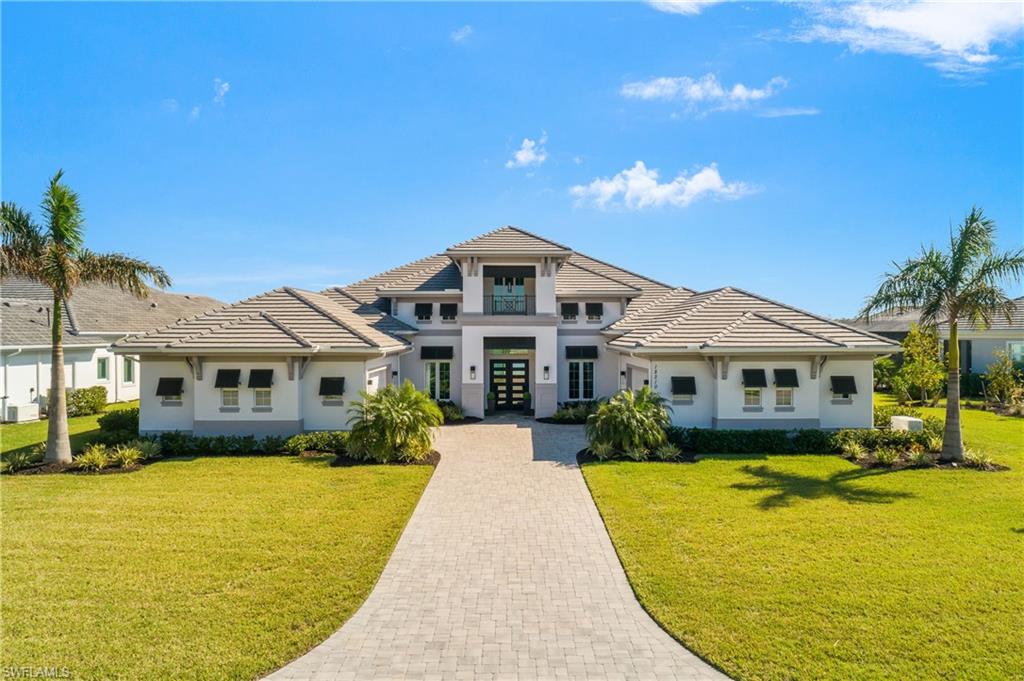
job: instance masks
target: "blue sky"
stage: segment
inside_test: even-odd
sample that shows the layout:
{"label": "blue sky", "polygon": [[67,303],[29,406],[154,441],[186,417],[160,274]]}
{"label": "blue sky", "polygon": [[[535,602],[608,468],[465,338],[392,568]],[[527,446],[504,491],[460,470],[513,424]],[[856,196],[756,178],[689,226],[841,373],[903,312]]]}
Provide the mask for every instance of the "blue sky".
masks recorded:
{"label": "blue sky", "polygon": [[666,282],[702,289],[731,284],[829,315],[852,314],[892,260],[913,254],[923,242],[944,240],[948,226],[977,202],[998,222],[1003,248],[1020,247],[1024,231],[1021,36],[1020,6],[825,6],[715,3],[633,4],[41,4],[2,5],[2,198],[35,208],[47,179],[60,166],[83,199],[91,248],[124,251],[165,265],[179,289],[233,300],[281,285],[315,288],[359,279],[504,224],[515,224]]}

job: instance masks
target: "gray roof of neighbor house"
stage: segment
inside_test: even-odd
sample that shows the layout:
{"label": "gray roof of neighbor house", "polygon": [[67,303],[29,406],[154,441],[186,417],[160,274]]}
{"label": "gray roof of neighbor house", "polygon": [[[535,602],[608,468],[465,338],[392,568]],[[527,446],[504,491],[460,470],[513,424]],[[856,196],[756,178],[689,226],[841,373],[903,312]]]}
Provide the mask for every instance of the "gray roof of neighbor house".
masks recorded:
{"label": "gray roof of neighbor house", "polygon": [[[5,350],[23,347],[49,346],[51,342],[51,321],[50,302],[27,299],[5,299],[0,302],[0,344]],[[78,336],[74,335],[66,317],[63,320],[63,341],[65,346],[91,346],[96,347],[108,345],[109,341],[93,336]]]}
{"label": "gray roof of neighbor house", "polygon": [[144,352],[148,350],[185,352],[196,351],[286,351],[300,353],[326,351],[379,351],[400,349],[408,345],[407,341],[377,327],[380,313],[364,315],[323,294],[284,287],[201,314],[154,331],[125,339],[115,344],[116,348],[126,351]]}
{"label": "gray roof of neighbor house", "polygon": [[[74,341],[81,334],[88,336],[100,334],[113,336],[144,332],[222,305],[221,301],[205,296],[175,294],[151,288],[148,298],[140,299],[117,288],[103,285],[80,285],[64,304],[65,344],[98,344],[92,340]],[[48,287],[26,277],[9,276],[0,281],[0,299],[13,304],[2,306],[3,341],[5,347],[11,347],[40,344],[38,328],[41,323],[48,324],[49,310],[52,306],[52,293]],[[28,306],[12,305],[16,302],[30,302]],[[50,344],[48,333],[44,344]],[[42,312],[33,312],[40,307],[44,308]]]}
{"label": "gray roof of neighbor house", "polygon": [[888,352],[899,346],[884,338],[762,297],[736,288],[726,287],[696,294],[686,290],[676,289],[636,309],[608,327],[607,332],[618,335],[608,342],[610,346],[624,349],[651,350],[694,349],[699,350],[733,349],[828,350],[851,348]]}
{"label": "gray roof of neighbor house", "polygon": [[[874,333],[908,332],[912,324],[918,323],[920,319],[920,311],[914,307],[900,312],[884,313],[873,315],[867,320],[859,318],[842,321],[852,326],[864,329]],[[979,325],[962,319],[959,324],[960,330],[969,329],[974,331],[989,330],[1002,332],[1009,331],[1019,331],[1024,332],[1024,296],[1013,299],[1013,310],[1009,320],[1003,313],[993,315],[990,325],[984,329]],[[940,331],[948,331],[948,323],[942,322],[939,326]]]}

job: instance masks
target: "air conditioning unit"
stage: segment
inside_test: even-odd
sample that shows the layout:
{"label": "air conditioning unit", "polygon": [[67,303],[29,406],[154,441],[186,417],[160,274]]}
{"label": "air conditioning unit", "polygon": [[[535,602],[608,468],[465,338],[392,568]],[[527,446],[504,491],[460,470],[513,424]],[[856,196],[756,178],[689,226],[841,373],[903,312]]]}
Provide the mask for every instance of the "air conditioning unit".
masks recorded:
{"label": "air conditioning unit", "polygon": [[5,421],[10,422],[21,422],[35,420],[39,420],[39,408],[38,404],[33,403],[22,405],[8,405],[6,409]]}

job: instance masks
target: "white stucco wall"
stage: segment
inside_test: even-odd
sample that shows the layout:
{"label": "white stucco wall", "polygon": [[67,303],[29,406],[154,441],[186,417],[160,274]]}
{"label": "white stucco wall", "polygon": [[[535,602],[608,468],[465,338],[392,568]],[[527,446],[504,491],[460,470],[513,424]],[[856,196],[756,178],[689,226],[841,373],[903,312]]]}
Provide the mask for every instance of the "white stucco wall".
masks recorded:
{"label": "white stucco wall", "polygon": [[[288,380],[287,366],[283,358],[278,361],[254,361],[244,357],[239,359],[220,359],[203,362],[203,380],[196,383],[195,396],[195,413],[196,431],[205,431],[212,434],[227,433],[257,433],[270,432],[272,423],[278,423],[281,432],[299,430],[290,426],[301,420],[300,380]],[[254,411],[254,390],[247,387],[251,369],[273,369],[272,410],[268,412]],[[214,387],[218,369],[241,369],[239,392],[239,406],[237,411],[221,411],[221,390]],[[222,424],[210,426],[205,424]]]}
{"label": "white stucco wall", "polygon": [[[820,418],[822,428],[871,428],[873,424],[873,362],[872,358],[862,359],[840,359],[830,358],[824,365],[819,383]],[[833,396],[831,392],[831,379],[832,375],[850,375],[854,376],[858,393],[850,396],[851,404],[834,404]]]}
{"label": "white stucco wall", "polygon": [[[672,409],[670,415],[673,425],[685,427],[711,428],[716,395],[716,383],[707,362],[701,358],[687,360],[651,361],[650,384],[653,390],[667,399]],[[692,402],[673,397],[671,381],[673,376],[694,376],[697,394],[693,397]]]}
{"label": "white stucco wall", "polygon": [[[192,432],[194,425],[195,403],[196,391],[191,369],[182,359],[147,359],[139,364],[137,375],[139,383],[140,405],[140,433],[152,433],[166,431],[179,431]],[[184,378],[181,406],[165,405],[161,399],[155,395],[159,378]]]}
{"label": "white stucco wall", "polygon": [[462,335],[431,335],[421,334],[416,336],[416,346],[413,351],[401,356],[401,363],[400,376],[401,380],[411,380],[419,390],[426,390],[426,384],[425,361],[420,359],[420,348],[426,346],[449,346],[453,348],[453,357],[451,361],[451,374],[450,383],[451,401],[461,405],[462,401]]}
{"label": "white stucco wall", "polygon": [[594,360],[595,384],[595,399],[611,396],[619,390],[619,365],[618,354],[604,347],[605,339],[598,333],[569,335],[561,333],[557,336],[558,374],[560,378],[558,385],[558,402],[564,402],[569,401],[568,365],[570,360],[566,359],[566,346],[596,346],[598,350],[598,359]]}
{"label": "white stucco wall", "polygon": [[[317,358],[310,362],[305,371],[300,388],[304,430],[348,430],[349,409],[352,402],[361,399],[359,392],[365,388],[366,373],[364,361],[345,361]],[[319,393],[320,379],[324,377],[345,377],[345,390],[341,405],[325,404]]]}
{"label": "white stucco wall", "polygon": [[[819,379],[810,379],[810,360],[805,358],[795,359],[741,359],[734,356],[729,363],[727,377],[718,379],[715,415],[721,427],[771,427],[772,422],[779,422],[781,426],[796,426],[815,427],[820,417],[819,404]],[[762,404],[760,412],[744,408],[744,387],[742,380],[742,369],[764,369],[769,387],[762,389]],[[773,369],[796,369],[799,387],[793,390],[793,410],[777,410]]]}

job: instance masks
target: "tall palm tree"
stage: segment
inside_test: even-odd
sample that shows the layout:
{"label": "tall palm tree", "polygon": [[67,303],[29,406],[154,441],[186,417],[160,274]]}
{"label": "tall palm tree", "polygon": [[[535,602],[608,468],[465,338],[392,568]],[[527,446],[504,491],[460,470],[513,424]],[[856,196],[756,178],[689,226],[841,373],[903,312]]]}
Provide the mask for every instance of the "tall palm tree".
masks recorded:
{"label": "tall palm tree", "polygon": [[949,328],[947,361],[948,369],[946,416],[941,458],[946,461],[960,461],[964,458],[960,421],[960,364],[958,328],[960,320],[985,328],[996,315],[1003,315],[1010,321],[1014,304],[999,285],[1006,280],[1020,281],[1024,268],[1024,249],[998,254],[995,249],[995,223],[984,216],[981,208],[973,207],[956,231],[951,228],[949,250],[942,251],[933,246],[922,248],[921,254],[900,264],[892,263],[898,270],[886,274],[876,293],[868,298],[860,314],[865,319],[878,312],[904,312],[910,309],[920,309],[920,326],[933,329],[945,322]]}
{"label": "tall palm tree", "polygon": [[8,202],[0,203],[0,226],[2,230],[2,244],[0,248],[0,274],[26,276],[47,286],[53,294],[51,329],[52,347],[51,370],[51,386],[48,396],[48,429],[46,462],[70,463],[71,456],[66,407],[62,308],[79,284],[103,284],[115,286],[140,298],[148,296],[147,281],[162,288],[172,283],[163,268],[122,254],[97,254],[84,247],[82,214],[77,194],[62,182],[63,171],[58,171],[51,180],[42,200],[41,210],[46,222],[43,228],[34,223],[29,213]]}

